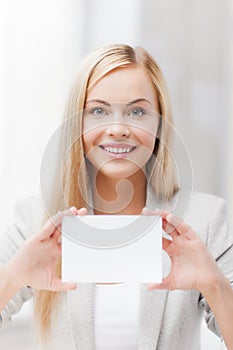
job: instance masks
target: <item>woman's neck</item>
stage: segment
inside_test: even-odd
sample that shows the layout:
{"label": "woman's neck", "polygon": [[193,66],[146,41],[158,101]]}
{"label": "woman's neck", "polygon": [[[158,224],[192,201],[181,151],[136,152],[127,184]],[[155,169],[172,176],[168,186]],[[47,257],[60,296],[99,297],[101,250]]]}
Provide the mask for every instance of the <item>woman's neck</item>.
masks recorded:
{"label": "woman's neck", "polygon": [[147,183],[145,175],[143,171],[139,170],[139,171],[130,177],[126,179],[114,179],[105,177],[102,173],[99,172],[96,177],[96,186],[93,182],[93,194],[94,214],[97,215],[109,214],[128,215],[136,215],[140,214],[142,210],[146,203],[146,187]]}

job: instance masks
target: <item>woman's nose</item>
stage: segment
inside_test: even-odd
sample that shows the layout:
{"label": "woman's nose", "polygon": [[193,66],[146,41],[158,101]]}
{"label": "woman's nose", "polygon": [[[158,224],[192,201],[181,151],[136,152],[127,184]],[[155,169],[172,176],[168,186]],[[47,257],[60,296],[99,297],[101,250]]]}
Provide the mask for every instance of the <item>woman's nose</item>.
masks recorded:
{"label": "woman's nose", "polygon": [[106,128],[105,133],[109,136],[117,138],[124,137],[128,137],[130,135],[130,131],[129,126],[126,125],[126,124],[118,122],[114,122],[116,123],[111,124]]}

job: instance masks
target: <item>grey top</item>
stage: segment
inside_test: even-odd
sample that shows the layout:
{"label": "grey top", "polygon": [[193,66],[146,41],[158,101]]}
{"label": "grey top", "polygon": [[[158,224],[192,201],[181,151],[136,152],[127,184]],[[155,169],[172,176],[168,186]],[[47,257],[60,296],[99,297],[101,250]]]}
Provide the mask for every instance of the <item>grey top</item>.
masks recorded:
{"label": "grey top", "polygon": [[[200,350],[200,323],[204,314],[209,328],[220,336],[216,322],[212,312],[200,293],[196,290],[186,291],[177,290],[173,291],[160,290],[148,291],[145,284],[140,284],[139,314],[139,350],[168,350],[172,349],[183,350]],[[226,221],[226,210],[224,200],[216,196],[199,193],[194,193],[189,203],[186,195],[182,196],[183,200],[177,200],[177,196],[169,205],[172,210],[180,215],[185,214],[184,219],[200,236],[206,244],[223,272],[230,280],[233,286],[233,234],[229,231]],[[91,283],[78,284],[77,290],[61,294],[58,317],[53,317],[51,338],[47,346],[38,345],[38,349],[59,350],[95,350],[95,330],[94,326],[95,316],[95,284]],[[15,221],[8,229],[0,245],[0,263],[5,263],[11,259],[27,237],[36,233],[40,228],[44,214],[43,206],[39,195],[19,200],[15,206]],[[23,303],[33,296],[33,290],[25,287],[16,294],[3,310],[0,316],[0,327],[8,323],[11,319],[12,315],[19,311]],[[147,207],[152,209],[161,205],[153,196],[148,196]],[[164,275],[169,271],[169,260],[165,252],[163,257]]]}

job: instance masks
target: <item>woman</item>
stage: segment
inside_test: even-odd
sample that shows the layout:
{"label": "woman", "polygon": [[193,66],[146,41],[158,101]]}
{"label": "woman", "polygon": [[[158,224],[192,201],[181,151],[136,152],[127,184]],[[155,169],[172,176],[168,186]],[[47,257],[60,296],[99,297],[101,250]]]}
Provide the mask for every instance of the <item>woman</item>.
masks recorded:
{"label": "woman", "polygon": [[[140,285],[140,300],[138,342],[134,340],[132,334],[128,336],[129,346],[124,348],[124,340],[118,347],[123,349],[200,349],[200,324],[204,309],[208,326],[224,339],[228,349],[233,349],[233,293],[230,282],[233,283],[233,236],[229,233],[225,220],[224,201],[218,197],[197,193],[193,194],[184,222],[165,208],[173,208],[179,193],[175,178],[174,164],[171,154],[172,119],[165,82],[158,65],[146,51],[140,48],[134,49],[125,45],[113,45],[96,50],[84,60],[68,104],[59,162],[63,164],[62,187],[57,181],[58,171],[54,180],[54,193],[45,199],[46,210],[52,218],[42,225],[43,209],[39,198],[32,198],[16,206],[16,223],[9,229],[4,251],[0,255],[3,264],[0,273],[0,305],[2,324],[10,318],[12,313],[18,310],[23,302],[34,294],[36,316],[39,323],[39,337],[44,340],[40,348],[57,349],[96,349],[112,348],[105,341],[107,331],[99,338],[95,307],[99,302],[96,284],[90,283],[78,284],[77,289],[75,284],[62,284],[60,277],[60,234],[61,222],[64,215],[107,214],[161,215],[163,223],[163,229],[171,237],[163,237],[163,248],[171,260],[171,270],[160,285]],[[121,195],[117,196],[117,186],[121,184],[122,188]],[[116,337],[123,339],[125,333],[121,332]]]}

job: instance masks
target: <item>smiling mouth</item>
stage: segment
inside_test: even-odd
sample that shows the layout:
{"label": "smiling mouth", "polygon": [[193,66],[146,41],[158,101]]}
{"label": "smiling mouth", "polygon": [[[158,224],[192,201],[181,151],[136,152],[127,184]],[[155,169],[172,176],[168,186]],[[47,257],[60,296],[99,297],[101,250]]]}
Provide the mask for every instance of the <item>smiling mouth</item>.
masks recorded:
{"label": "smiling mouth", "polygon": [[126,155],[130,153],[136,149],[136,146],[122,147],[112,147],[100,145],[99,147],[105,151],[111,154],[120,155]]}

